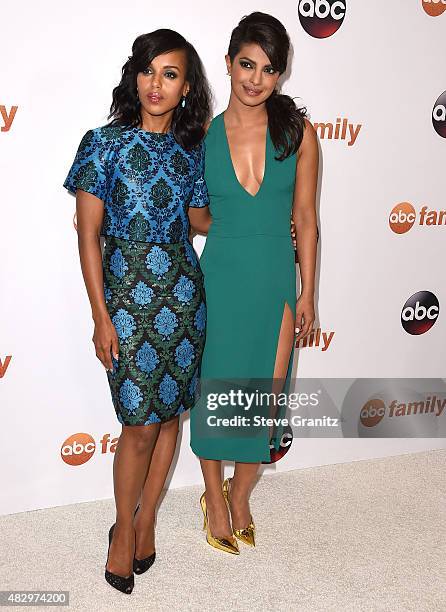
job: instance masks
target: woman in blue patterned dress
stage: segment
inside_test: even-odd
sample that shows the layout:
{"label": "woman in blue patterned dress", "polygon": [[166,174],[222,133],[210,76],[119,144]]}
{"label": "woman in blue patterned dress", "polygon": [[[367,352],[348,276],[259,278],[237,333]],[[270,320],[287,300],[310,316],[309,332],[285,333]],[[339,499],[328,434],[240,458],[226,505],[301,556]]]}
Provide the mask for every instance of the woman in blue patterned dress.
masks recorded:
{"label": "woman in blue patterned dress", "polygon": [[[208,196],[204,178],[203,128],[210,115],[210,93],[200,59],[192,46],[176,32],[164,29],[137,37],[132,48],[133,54],[123,66],[121,83],[114,90],[109,125],[90,130],[84,135],[64,186],[76,196],[78,239],[82,270],[92,310],[96,354],[106,369],[115,411],[122,428],[114,459],[114,485],[116,505],[116,522],[110,530],[105,579],[123,593],[132,593],[135,573],[143,573],[155,560],[154,531],[156,508],[175,450],[180,414],[194,405],[196,386],[205,337],[206,311],[203,277],[196,254],[189,240],[188,207],[208,206]],[[100,236],[105,236],[105,249],[101,255]]]}

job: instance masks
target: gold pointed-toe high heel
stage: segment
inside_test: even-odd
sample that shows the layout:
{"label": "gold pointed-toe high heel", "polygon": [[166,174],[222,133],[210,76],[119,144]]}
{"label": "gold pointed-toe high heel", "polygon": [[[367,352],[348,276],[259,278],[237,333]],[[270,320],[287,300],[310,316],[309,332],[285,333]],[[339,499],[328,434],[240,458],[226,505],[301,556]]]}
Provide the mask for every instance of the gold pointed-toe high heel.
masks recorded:
{"label": "gold pointed-toe high heel", "polygon": [[[233,529],[234,534],[238,539],[251,546],[255,547],[255,525],[253,521],[252,515],[250,516],[250,522],[246,528],[240,529]],[[232,479],[228,478],[224,480],[222,485],[223,493],[225,499],[229,510],[230,511],[229,495],[230,483]]]}
{"label": "gold pointed-toe high heel", "polygon": [[206,501],[204,492],[200,499],[200,503],[203,513],[204,518],[204,522],[203,529],[206,530],[206,538],[208,543],[212,546],[219,550],[234,554],[240,554],[239,551],[237,542],[234,537],[230,538],[218,538],[213,536],[210,531],[208,519]]}

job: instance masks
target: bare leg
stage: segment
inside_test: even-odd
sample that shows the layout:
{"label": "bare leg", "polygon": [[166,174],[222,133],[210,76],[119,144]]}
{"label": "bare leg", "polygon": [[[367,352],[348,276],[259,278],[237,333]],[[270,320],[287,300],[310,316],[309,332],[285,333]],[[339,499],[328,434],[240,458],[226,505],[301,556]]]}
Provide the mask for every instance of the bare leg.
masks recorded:
{"label": "bare leg", "polygon": [[123,426],[114,457],[114,490],[116,506],[116,522],[107,567],[110,572],[126,577],[132,573],[133,560],[135,549],[135,533],[133,525],[133,516],[136,504],[147,473],[153,451],[160,428],[159,423],[145,426]]}
{"label": "bare leg", "polygon": [[159,434],[153,451],[152,458],[143,487],[140,502],[140,506],[134,521],[136,533],[136,559],[143,559],[155,552],[155,522],[157,505],[169,471],[175,451],[179,426],[179,416],[161,424]]}
{"label": "bare leg", "polygon": [[287,302],[285,303],[277,347],[273,378],[274,378],[273,390],[276,394],[280,392],[287,375],[287,371],[295,337],[295,316]]}
{"label": "bare leg", "polygon": [[232,531],[229,515],[224,497],[222,491],[222,474],[221,461],[217,460],[211,460],[200,458],[201,467],[205,483],[206,497],[206,503],[208,511],[209,527],[212,535],[217,538],[232,538]]}
{"label": "bare leg", "polygon": [[[247,527],[250,519],[249,498],[260,463],[244,463],[236,462],[234,476],[231,482],[230,493],[230,502],[233,529],[242,529]],[[285,303],[277,347],[273,378],[272,391],[277,394],[281,392],[287,373],[291,353],[295,336],[295,327],[294,316],[289,305]]]}
{"label": "bare leg", "polygon": [[247,527],[250,521],[249,497],[257,474],[260,463],[246,463],[236,462],[235,465],[234,477],[232,478],[229,493],[232,522],[233,529],[243,529]]}

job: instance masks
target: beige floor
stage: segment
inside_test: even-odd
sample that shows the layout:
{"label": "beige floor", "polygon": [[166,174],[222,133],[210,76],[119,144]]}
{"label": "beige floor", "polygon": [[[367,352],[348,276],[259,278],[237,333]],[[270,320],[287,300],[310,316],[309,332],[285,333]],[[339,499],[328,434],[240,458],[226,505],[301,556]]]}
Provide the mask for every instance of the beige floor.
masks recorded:
{"label": "beige floor", "polygon": [[70,591],[70,610],[105,611],[122,609],[140,611],[223,611],[382,612],[446,612],[446,451],[431,451],[376,460],[361,461],[294,471],[261,478],[252,495],[252,510],[258,529],[256,550],[244,546],[239,557],[213,550],[205,541],[198,501],[201,489],[193,487],[168,491],[159,512],[157,535],[157,561],[147,574],[137,577],[133,595],[126,596],[112,589],[103,579],[108,529],[114,518],[113,500],[87,503],[0,517],[0,589],[64,589]]}

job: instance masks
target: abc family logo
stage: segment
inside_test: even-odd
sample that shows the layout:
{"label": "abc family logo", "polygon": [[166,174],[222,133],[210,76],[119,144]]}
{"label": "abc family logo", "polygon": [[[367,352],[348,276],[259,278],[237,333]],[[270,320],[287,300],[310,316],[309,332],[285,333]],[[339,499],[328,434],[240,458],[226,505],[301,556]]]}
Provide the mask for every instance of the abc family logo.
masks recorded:
{"label": "abc family logo", "polygon": [[[96,443],[94,439],[90,434],[84,433],[77,433],[68,437],[63,443],[61,447],[61,457],[63,461],[69,465],[74,466],[82,465],[91,459],[96,450]],[[100,440],[99,445],[101,454],[106,454],[107,452],[114,453],[120,436],[111,439],[110,434],[105,433]]]}
{"label": "abc family logo", "polygon": [[368,427],[375,427],[386,416],[391,419],[398,417],[408,417],[419,414],[428,415],[441,416],[446,404],[446,398],[441,399],[434,395],[428,397],[423,401],[401,402],[393,398],[387,407],[383,400],[377,398],[369,399],[360,411],[360,421],[363,426]]}
{"label": "abc family logo", "polygon": [[435,323],[439,315],[439,302],[436,296],[431,291],[419,291],[411,296],[404,304],[401,314],[401,323],[405,331],[412,335],[420,335],[428,331]]}
{"label": "abc family logo", "polygon": [[422,206],[417,214],[414,207],[410,202],[401,202],[394,206],[389,216],[389,226],[392,231],[398,234],[403,234],[409,231],[417,221],[418,226],[446,226],[446,210],[429,210],[427,206]]}
{"label": "abc family logo", "polygon": [[311,36],[322,39],[331,36],[341,27],[346,13],[346,0],[299,0],[298,7],[299,20],[304,30]]}
{"label": "abc family logo", "polygon": [[442,14],[446,9],[446,0],[422,0],[422,5],[426,13],[431,16],[438,16]]}
{"label": "abc family logo", "polygon": [[446,139],[446,91],[444,91],[437,99],[434,105],[432,113],[432,120],[433,126],[438,135]]}

